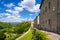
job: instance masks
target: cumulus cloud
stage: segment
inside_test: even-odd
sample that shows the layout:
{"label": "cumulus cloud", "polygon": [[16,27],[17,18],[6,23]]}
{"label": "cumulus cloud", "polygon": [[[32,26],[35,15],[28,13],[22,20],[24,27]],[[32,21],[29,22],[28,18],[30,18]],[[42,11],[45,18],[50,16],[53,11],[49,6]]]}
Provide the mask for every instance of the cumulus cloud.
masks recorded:
{"label": "cumulus cloud", "polygon": [[[0,21],[3,21],[3,18],[5,18],[11,15],[12,14],[6,13],[0,13]],[[8,19],[7,18],[7,20],[8,20]]]}
{"label": "cumulus cloud", "polygon": [[[34,6],[35,4],[35,0],[25,0],[21,1],[21,3],[18,3],[18,5],[23,7],[24,8],[26,7],[27,9],[29,7],[30,8]],[[23,5],[24,5],[25,6],[23,6]]]}
{"label": "cumulus cloud", "polygon": [[[21,1],[19,4],[18,2],[18,6],[16,6],[12,3],[6,4],[3,5],[9,8],[12,8],[13,6],[13,11],[12,9],[8,9],[4,10],[7,12],[5,13],[1,13],[0,16],[0,21],[7,22],[20,22],[28,19],[26,18],[21,18],[20,13],[21,12],[25,9],[31,12],[39,12],[40,10],[39,11],[40,4],[36,4],[36,0],[25,0]],[[33,20],[31,17],[33,14],[30,14],[30,17],[28,20]],[[3,16],[8,16],[4,18]]]}
{"label": "cumulus cloud", "polygon": [[16,6],[12,3],[8,4],[4,4],[4,6],[5,6],[9,8],[10,8],[14,6]]}
{"label": "cumulus cloud", "polygon": [[[19,13],[24,10],[22,9],[24,8],[16,6],[15,5],[14,10],[8,9],[5,10],[6,12],[12,14],[7,17],[2,19],[1,20],[5,19],[4,20],[4,22],[20,22],[24,20],[23,17],[22,19]],[[7,13],[6,15],[8,15]]]}
{"label": "cumulus cloud", "polygon": [[[20,15],[17,16],[13,15],[12,15],[8,13],[4,13],[4,14],[1,13],[0,17],[0,21],[3,22],[20,22],[30,20],[32,19],[23,18],[22,19]],[[8,16],[4,18],[3,16]]]}
{"label": "cumulus cloud", "polygon": [[7,9],[6,12],[8,12],[14,14],[18,14],[19,12],[19,11]]}
{"label": "cumulus cloud", "polygon": [[7,16],[11,15],[8,13],[0,13],[0,17]]}
{"label": "cumulus cloud", "polygon": [[24,19],[12,16],[11,17],[3,18],[2,17],[0,21],[7,22],[22,22]]}
{"label": "cumulus cloud", "polygon": [[[20,22],[24,20],[25,19],[21,18],[22,17],[18,14],[22,11],[23,11],[23,8],[21,7],[16,7],[18,6],[14,7],[14,10],[8,9],[4,10],[8,13],[1,13],[0,18],[1,18],[0,21],[7,22]],[[4,18],[3,16],[8,16]]]}
{"label": "cumulus cloud", "polygon": [[40,8],[40,4],[35,5],[32,9],[29,9],[29,11],[34,12],[39,12],[40,11],[39,6]]}
{"label": "cumulus cloud", "polygon": [[21,7],[14,7],[14,10],[7,9],[6,12],[12,13],[12,15],[18,16],[21,11],[23,11],[23,8]]}
{"label": "cumulus cloud", "polygon": [[7,8],[6,12],[12,12],[12,10],[8,9]]}
{"label": "cumulus cloud", "polygon": [[23,8],[21,7],[17,7],[17,6],[13,8],[17,11],[23,11]]}
{"label": "cumulus cloud", "polygon": [[[0,16],[0,21],[3,22],[21,22],[26,19],[22,18],[21,17],[19,14],[18,16],[12,15],[8,13],[1,13]],[[8,16],[6,17],[4,19],[4,16]]]}
{"label": "cumulus cloud", "polygon": [[39,12],[40,11],[39,8],[40,4],[36,4],[36,0],[22,0],[24,1],[20,1],[22,2],[17,4],[20,6],[21,6],[31,12]]}
{"label": "cumulus cloud", "polygon": [[[5,19],[6,22],[18,22],[22,21],[19,19],[22,19],[20,17],[11,15],[6,18]],[[19,21],[19,20],[20,20],[20,21]]]}
{"label": "cumulus cloud", "polygon": [[7,13],[4,15],[9,16],[12,14]]}

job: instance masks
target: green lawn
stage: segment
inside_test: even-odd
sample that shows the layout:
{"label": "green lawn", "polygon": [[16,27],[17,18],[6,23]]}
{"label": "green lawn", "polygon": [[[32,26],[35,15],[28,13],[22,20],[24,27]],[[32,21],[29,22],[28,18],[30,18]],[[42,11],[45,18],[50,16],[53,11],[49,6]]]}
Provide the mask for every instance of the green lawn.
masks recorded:
{"label": "green lawn", "polygon": [[[26,35],[19,39],[20,40],[32,40],[32,36],[33,36],[32,32],[35,30],[31,29],[30,30]],[[37,33],[38,31],[41,35],[41,37],[45,37],[42,39],[45,40],[44,38],[48,37],[47,34],[37,29],[36,32]],[[46,39],[49,40],[51,39]]]}
{"label": "green lawn", "polygon": [[32,36],[33,29],[30,29],[30,33],[29,31],[25,36],[20,39],[21,40],[31,40]]}

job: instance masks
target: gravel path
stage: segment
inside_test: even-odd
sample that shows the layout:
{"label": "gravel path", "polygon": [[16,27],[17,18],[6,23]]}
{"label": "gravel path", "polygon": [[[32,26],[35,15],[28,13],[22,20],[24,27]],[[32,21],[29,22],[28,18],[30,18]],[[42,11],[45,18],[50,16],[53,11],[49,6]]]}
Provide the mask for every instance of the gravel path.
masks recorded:
{"label": "gravel path", "polygon": [[50,32],[44,31],[42,32],[46,32],[49,37],[53,40],[60,40],[60,35],[58,34],[57,34]]}
{"label": "gravel path", "polygon": [[[47,33],[48,36],[53,40],[60,40],[60,35],[55,33],[45,31],[41,30],[43,32]],[[27,34],[30,30],[30,28],[27,32],[18,38],[14,40],[18,40]]]}

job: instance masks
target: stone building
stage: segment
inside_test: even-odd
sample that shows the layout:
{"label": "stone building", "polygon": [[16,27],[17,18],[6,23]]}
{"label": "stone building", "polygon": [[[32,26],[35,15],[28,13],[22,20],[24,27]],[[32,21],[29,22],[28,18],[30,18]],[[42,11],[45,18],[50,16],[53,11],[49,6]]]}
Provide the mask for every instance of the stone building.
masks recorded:
{"label": "stone building", "polygon": [[37,27],[37,15],[36,18],[34,20],[34,27]]}
{"label": "stone building", "polygon": [[[39,23],[40,28],[44,30],[53,32],[58,33],[60,34],[60,0],[42,0],[41,6],[40,7],[41,11],[39,17],[40,25]],[[37,19],[37,18],[36,17],[36,19]]]}
{"label": "stone building", "polygon": [[35,17],[37,18],[34,19],[34,27],[38,28],[39,30],[40,28],[40,19],[39,15]]}
{"label": "stone building", "polygon": [[35,27],[34,26],[34,21],[31,21],[31,28]]}

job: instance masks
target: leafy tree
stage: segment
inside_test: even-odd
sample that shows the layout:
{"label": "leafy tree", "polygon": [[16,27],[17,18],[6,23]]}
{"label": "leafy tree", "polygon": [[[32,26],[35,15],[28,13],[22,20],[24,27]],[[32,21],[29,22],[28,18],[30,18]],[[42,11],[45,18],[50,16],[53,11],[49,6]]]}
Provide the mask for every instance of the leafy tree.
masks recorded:
{"label": "leafy tree", "polygon": [[49,40],[49,38],[47,38],[47,34],[43,32],[39,31],[38,31],[35,29],[34,29],[32,34],[33,34],[32,40]]}
{"label": "leafy tree", "polygon": [[1,27],[0,25],[0,29],[3,29],[2,25]]}
{"label": "leafy tree", "polygon": [[[8,40],[10,39],[11,40],[15,39],[18,35],[23,33],[27,31],[28,30],[30,26],[30,22],[23,22],[15,24],[12,23],[0,22],[0,29],[2,29],[2,31],[0,30],[1,31],[0,34],[0,39],[3,40],[5,39]],[[14,37],[13,35],[16,35],[14,34],[19,34]],[[4,37],[8,35],[9,35],[8,37]],[[6,33],[6,34],[5,35],[5,33]]]}
{"label": "leafy tree", "polygon": [[30,25],[30,23],[28,22],[23,22],[19,24],[18,24],[16,28],[15,26],[15,32],[20,33],[18,34],[25,32],[29,29]]}
{"label": "leafy tree", "polygon": [[0,32],[0,40],[4,40],[6,37],[6,35],[2,32]]}

